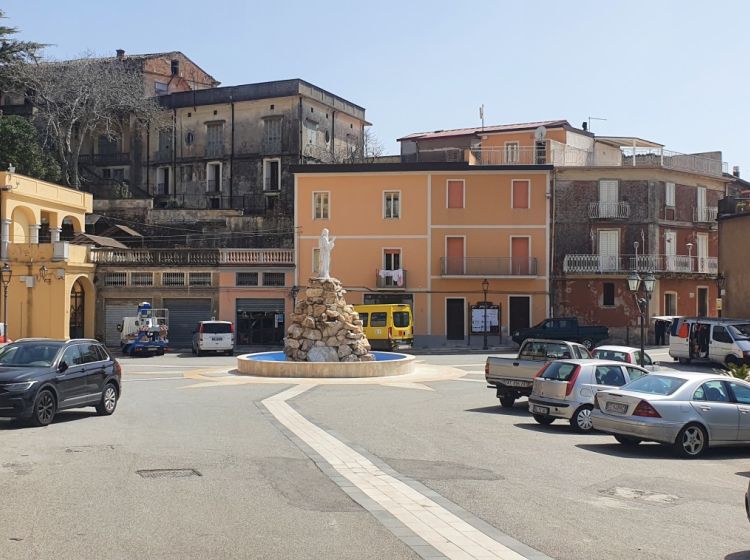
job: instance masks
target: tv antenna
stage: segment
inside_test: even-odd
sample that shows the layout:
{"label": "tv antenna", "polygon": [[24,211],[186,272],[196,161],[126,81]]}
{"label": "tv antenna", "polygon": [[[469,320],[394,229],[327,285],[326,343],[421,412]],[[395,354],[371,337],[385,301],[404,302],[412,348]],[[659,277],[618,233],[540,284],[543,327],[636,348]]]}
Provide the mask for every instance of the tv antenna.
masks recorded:
{"label": "tv antenna", "polygon": [[588,131],[591,131],[591,121],[593,120],[602,121],[606,121],[609,119],[603,118],[588,116]]}

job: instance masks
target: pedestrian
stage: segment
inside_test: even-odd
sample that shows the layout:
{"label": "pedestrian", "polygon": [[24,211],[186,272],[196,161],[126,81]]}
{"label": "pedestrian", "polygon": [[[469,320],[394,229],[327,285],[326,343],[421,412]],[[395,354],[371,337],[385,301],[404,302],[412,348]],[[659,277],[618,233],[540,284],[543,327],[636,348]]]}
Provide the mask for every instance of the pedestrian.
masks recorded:
{"label": "pedestrian", "polygon": [[663,346],[665,342],[666,321],[661,320],[655,320],[655,330],[656,346]]}

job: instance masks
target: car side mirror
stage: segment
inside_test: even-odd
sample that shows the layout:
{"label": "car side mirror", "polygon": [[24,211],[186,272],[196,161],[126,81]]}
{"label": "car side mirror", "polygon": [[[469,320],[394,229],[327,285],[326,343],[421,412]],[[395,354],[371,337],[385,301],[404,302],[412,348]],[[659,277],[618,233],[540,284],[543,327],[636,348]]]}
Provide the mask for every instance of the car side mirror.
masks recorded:
{"label": "car side mirror", "polygon": [[65,361],[63,361],[59,364],[58,368],[58,372],[61,373],[65,372],[69,367]]}

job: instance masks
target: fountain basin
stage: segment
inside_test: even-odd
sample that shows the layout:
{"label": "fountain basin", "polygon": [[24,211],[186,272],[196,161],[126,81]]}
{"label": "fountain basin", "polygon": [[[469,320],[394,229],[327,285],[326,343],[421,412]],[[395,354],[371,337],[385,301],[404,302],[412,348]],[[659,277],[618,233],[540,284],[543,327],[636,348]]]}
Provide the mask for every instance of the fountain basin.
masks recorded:
{"label": "fountain basin", "polygon": [[295,378],[347,378],[393,376],[407,374],[414,372],[415,357],[411,355],[392,352],[371,352],[375,357],[375,361],[359,362],[302,362],[288,361],[283,351],[275,351],[241,355],[237,357],[237,373],[244,375],[266,377]]}

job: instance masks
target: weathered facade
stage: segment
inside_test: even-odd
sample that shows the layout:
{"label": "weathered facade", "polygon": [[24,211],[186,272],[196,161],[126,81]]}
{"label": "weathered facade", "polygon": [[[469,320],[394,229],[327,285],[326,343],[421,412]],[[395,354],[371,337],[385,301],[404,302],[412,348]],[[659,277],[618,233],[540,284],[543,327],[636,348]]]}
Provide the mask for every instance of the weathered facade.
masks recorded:
{"label": "weathered facade", "polygon": [[719,232],[719,266],[724,281],[722,301],[722,316],[733,318],[750,318],[750,260],[745,257],[744,247],[750,237],[750,191],[745,183],[744,193],[737,189],[736,196],[728,197],[720,204],[718,224]]}

